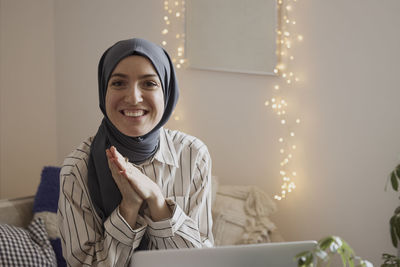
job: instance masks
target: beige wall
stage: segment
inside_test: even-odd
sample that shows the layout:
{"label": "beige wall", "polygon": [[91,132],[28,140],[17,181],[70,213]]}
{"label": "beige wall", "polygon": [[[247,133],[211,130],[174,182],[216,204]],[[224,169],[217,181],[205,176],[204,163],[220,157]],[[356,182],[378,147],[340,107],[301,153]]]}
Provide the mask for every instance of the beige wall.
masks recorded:
{"label": "beige wall", "polygon": [[53,2],[49,0],[32,1],[28,0],[0,0],[0,7],[0,118],[0,198],[34,195],[39,182],[41,169],[45,165],[56,164],[56,118],[55,95],[54,50],[54,21]]}
{"label": "beige wall", "polygon": [[[400,37],[395,34],[400,26],[400,19],[397,15],[400,5],[398,0],[377,1],[373,0],[342,0],[328,1],[299,1],[295,10],[298,30],[306,37],[304,43],[295,49],[296,63],[294,67],[304,78],[301,84],[287,93],[292,114],[298,114],[303,120],[297,135],[299,148],[295,164],[298,168],[297,190],[288,199],[279,203],[279,211],[273,218],[287,240],[316,239],[332,234],[341,236],[349,242],[358,254],[379,265],[381,252],[394,252],[389,239],[388,220],[398,202],[396,193],[384,191],[387,175],[400,160],[399,125],[400,104],[399,76],[400,62]],[[272,77],[185,69],[177,71],[182,95],[176,111],[183,120],[169,122],[169,127],[178,128],[201,138],[207,143],[213,158],[213,172],[225,183],[259,185],[272,195],[280,187],[277,139],[281,133],[277,120],[263,104],[273,93],[271,88],[276,80]],[[49,43],[55,42],[55,87],[56,101],[52,102],[50,90],[40,96],[48,98],[48,103],[56,103],[57,139],[53,135],[42,138],[57,146],[56,162],[61,162],[62,158],[87,136],[95,134],[101,118],[97,100],[97,62],[102,52],[117,40],[137,35],[160,43],[162,26],[162,1],[118,1],[118,7],[110,1],[54,1],[54,21],[45,27],[54,27],[54,36],[47,35]],[[15,162],[16,158],[8,156],[20,147],[16,137],[11,148],[4,136],[20,134],[18,130],[5,123],[3,89],[5,66],[1,52],[1,181],[2,188],[10,186],[4,177],[9,177],[3,166],[9,162]],[[45,90],[39,85],[31,86],[33,81],[19,79],[25,96],[36,97],[31,88]],[[39,111],[31,108],[30,113],[50,116],[49,107],[39,106]],[[45,61],[37,71],[52,70],[51,61]],[[41,156],[54,159],[54,150],[42,151]],[[42,145],[22,148],[28,153],[37,154],[36,149]],[[45,131],[55,130],[52,123],[42,126]],[[5,4],[0,6],[2,23]],[[15,179],[20,179],[28,169],[22,171]],[[4,39],[2,29],[0,38],[3,47]],[[34,127],[29,130],[39,136]],[[25,99],[27,107],[33,104]],[[38,76],[29,74],[31,80]],[[47,122],[56,120],[52,116]],[[18,113],[12,115],[19,119]]]}

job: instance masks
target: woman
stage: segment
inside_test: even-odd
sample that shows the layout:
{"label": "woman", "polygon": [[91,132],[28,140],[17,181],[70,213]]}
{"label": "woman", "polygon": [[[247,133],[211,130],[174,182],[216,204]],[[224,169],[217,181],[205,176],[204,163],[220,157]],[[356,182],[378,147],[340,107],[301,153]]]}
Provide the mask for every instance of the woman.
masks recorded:
{"label": "woman", "polygon": [[64,257],[70,266],[127,266],[135,249],[172,249],[194,247],[213,246],[211,207],[211,160],[206,146],[198,139],[178,131],[173,131],[162,128],[171,115],[178,99],[178,87],[172,63],[167,53],[157,45],[142,39],[130,39],[118,42],[106,51],[99,62],[98,75],[100,108],[104,117],[96,135],[86,140],[65,159],[60,175],[59,228],[62,240]]}

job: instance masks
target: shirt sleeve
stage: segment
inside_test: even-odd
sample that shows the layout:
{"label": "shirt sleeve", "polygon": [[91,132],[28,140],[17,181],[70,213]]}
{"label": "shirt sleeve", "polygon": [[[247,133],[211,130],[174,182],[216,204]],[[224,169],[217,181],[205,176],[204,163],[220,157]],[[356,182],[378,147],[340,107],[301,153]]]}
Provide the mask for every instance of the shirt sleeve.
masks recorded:
{"label": "shirt sleeve", "polygon": [[61,170],[60,181],[60,194],[58,210],[58,222],[62,243],[62,248],[63,254],[68,266],[127,266],[135,248],[138,246],[146,230],[147,226],[146,222],[143,217],[139,216],[135,228],[133,230],[120,214],[117,207],[102,225],[94,214],[88,199],[88,191],[81,179],[79,171],[66,173]]}
{"label": "shirt sleeve", "polygon": [[[147,229],[150,241],[149,249],[168,249],[212,247],[213,245],[211,208],[211,160],[207,148],[201,156],[197,157],[193,165],[195,170],[190,178],[190,194],[186,197],[174,197],[166,199],[167,204],[172,212],[171,218],[155,222],[149,217],[145,215],[145,219],[148,225]],[[186,208],[184,211],[182,207]]]}

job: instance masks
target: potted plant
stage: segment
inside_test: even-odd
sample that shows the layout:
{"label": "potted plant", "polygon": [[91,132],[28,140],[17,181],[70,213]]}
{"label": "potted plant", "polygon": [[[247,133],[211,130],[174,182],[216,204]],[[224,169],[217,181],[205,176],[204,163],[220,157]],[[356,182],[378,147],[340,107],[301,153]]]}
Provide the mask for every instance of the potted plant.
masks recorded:
{"label": "potted plant", "polygon": [[[400,267],[400,249],[399,245],[400,237],[400,205],[395,209],[394,213],[390,219],[390,230],[391,240],[394,247],[398,249],[398,255],[396,256],[385,253],[383,253],[382,257],[384,261],[381,267]],[[390,180],[393,190],[397,191],[399,190],[400,172],[400,164],[390,173]]]}
{"label": "potted plant", "polygon": [[307,251],[302,252],[295,256],[295,260],[296,260],[299,267],[313,267],[330,266],[333,256],[338,255],[340,256],[344,267],[348,266],[351,267],[371,267],[373,266],[369,261],[363,260],[359,257],[356,256],[353,250],[344,240],[339,237],[335,236],[328,236],[318,241],[317,246],[313,250]]}
{"label": "potted plant", "polygon": [[[330,236],[320,240],[316,248],[310,251],[305,251],[295,256],[295,260],[297,261],[299,267],[325,266],[329,266],[330,263],[333,256],[339,254],[342,260],[343,266],[349,266],[353,267],[362,266],[368,267],[373,266],[370,262],[363,260],[355,255],[353,250],[351,248],[344,240],[339,237],[334,236]],[[400,245],[399,247],[400,239],[400,205],[395,210],[393,215],[390,219],[390,233],[393,246],[398,249],[398,254],[397,256],[385,253],[382,254],[383,263],[382,263],[381,267],[400,267]],[[397,191],[399,190],[400,176],[400,163],[390,174],[390,180],[393,190]]]}

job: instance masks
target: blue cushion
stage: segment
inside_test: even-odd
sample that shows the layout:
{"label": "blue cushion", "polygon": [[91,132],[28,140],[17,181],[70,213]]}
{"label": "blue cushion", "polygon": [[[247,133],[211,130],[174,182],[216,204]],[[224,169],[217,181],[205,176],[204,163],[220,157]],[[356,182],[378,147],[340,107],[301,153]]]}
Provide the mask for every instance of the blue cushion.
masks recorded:
{"label": "blue cushion", "polygon": [[[41,175],[41,179],[35,198],[33,206],[33,213],[46,212],[57,213],[58,206],[59,190],[60,190],[59,183],[59,176],[61,168],[59,167],[47,166],[43,168]],[[62,255],[61,242],[60,237],[53,239],[50,236],[50,242],[53,248],[56,255],[57,261],[57,266],[66,266],[66,263]],[[55,222],[51,222],[54,224]]]}

